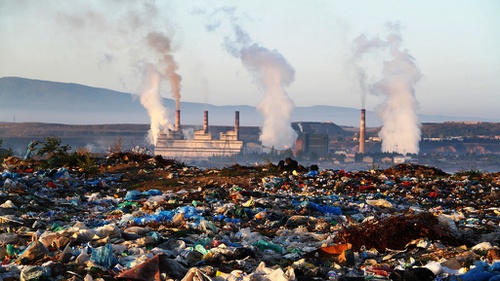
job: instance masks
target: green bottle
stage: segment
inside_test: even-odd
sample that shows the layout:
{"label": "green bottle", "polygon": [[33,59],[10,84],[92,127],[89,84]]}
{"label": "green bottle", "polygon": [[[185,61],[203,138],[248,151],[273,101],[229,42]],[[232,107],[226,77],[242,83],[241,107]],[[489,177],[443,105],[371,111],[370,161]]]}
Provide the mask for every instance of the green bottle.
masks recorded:
{"label": "green bottle", "polygon": [[276,253],[283,254],[284,252],[284,248],[281,246],[280,245],[267,242],[266,241],[261,239],[253,243],[253,246],[257,247],[258,249],[262,251],[267,249],[275,251]]}

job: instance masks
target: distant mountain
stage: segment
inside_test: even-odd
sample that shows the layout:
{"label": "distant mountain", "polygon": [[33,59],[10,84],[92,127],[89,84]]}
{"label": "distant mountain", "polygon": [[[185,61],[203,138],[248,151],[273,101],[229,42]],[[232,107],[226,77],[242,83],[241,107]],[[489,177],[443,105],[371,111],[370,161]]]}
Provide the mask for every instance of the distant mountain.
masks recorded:
{"label": "distant mountain", "polygon": [[[0,122],[40,122],[70,124],[149,124],[149,118],[145,109],[141,104],[137,96],[131,94],[71,83],[63,83],[28,79],[16,77],[2,77],[0,81]],[[240,111],[240,125],[245,126],[261,126],[262,118],[255,107],[243,105],[233,106],[217,106],[203,103],[181,102],[181,124],[202,125],[204,109],[209,111],[209,124],[214,125],[234,125],[234,111]],[[293,111],[292,122],[332,122],[338,125],[359,127],[359,109],[342,107],[317,105],[308,107],[297,106]],[[470,120],[463,117],[433,116],[425,116],[420,116],[422,122],[436,122]],[[381,123],[373,112],[367,111],[366,118],[368,127],[379,127]],[[163,103],[165,107],[169,109],[172,122],[174,118],[175,103],[172,99],[164,98]],[[476,120],[474,121],[491,121],[491,120]]]}

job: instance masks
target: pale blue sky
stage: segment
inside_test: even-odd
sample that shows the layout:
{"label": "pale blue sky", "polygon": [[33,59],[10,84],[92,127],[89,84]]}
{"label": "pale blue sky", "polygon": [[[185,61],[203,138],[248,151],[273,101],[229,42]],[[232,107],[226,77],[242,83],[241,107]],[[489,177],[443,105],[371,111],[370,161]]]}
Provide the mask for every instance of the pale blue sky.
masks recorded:
{"label": "pale blue sky", "polygon": [[[172,54],[179,65],[179,73],[182,77],[181,101],[204,102],[217,105],[234,105],[247,104],[255,106],[262,100],[263,95],[239,60],[227,53],[222,46],[225,36],[230,36],[230,30],[223,21],[219,29],[209,32],[204,26],[217,19],[208,15],[219,7],[235,7],[239,25],[261,46],[279,51],[296,70],[294,83],[285,89],[297,107],[321,104],[359,108],[361,103],[356,79],[349,62],[351,43],[355,38],[364,33],[369,37],[386,35],[385,25],[390,22],[400,24],[404,47],[413,56],[424,77],[417,85],[415,94],[420,106],[418,113],[479,117],[500,120],[500,1],[494,0],[392,1],[326,1],[261,0],[243,1],[158,1],[157,14],[146,14],[139,1],[38,1],[0,0],[0,77],[13,76],[62,82],[70,82],[128,92],[138,92],[142,76],[136,64],[153,58],[141,44],[149,30],[165,31],[171,38],[173,46]],[[130,11],[135,11],[138,18],[143,19],[134,31],[129,27]],[[365,107],[371,111],[380,102],[380,98],[369,95]],[[163,96],[170,97],[169,87],[165,84]]]}

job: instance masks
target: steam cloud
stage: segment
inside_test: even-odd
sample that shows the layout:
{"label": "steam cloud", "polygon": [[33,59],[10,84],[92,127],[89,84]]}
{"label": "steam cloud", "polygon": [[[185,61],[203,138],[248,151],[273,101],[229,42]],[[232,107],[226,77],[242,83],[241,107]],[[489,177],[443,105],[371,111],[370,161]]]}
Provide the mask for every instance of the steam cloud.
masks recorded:
{"label": "steam cloud", "polygon": [[[73,14],[67,11],[59,12],[56,19],[71,29],[72,36],[75,30],[83,34],[88,33],[92,38],[86,42],[93,42],[105,55],[98,66],[102,67],[103,63],[111,63],[122,55],[126,54],[132,66],[141,72],[143,77],[142,86],[139,91],[140,102],[146,109],[149,115],[151,124],[147,139],[151,144],[156,145],[157,136],[160,131],[172,128],[168,118],[168,110],[164,107],[159,85],[163,79],[168,80],[171,88],[171,93],[176,103],[176,109],[180,108],[180,88],[181,77],[177,72],[178,66],[172,54],[171,40],[165,33],[157,30],[157,26],[166,26],[161,20],[158,5],[145,2],[131,2],[126,5],[122,5],[120,10],[112,17],[106,14],[101,13],[102,7],[94,9],[89,6],[78,10]],[[112,6],[107,9],[117,10]],[[154,52],[147,52],[148,47]]]}
{"label": "steam cloud", "polygon": [[172,127],[168,119],[168,113],[166,109],[162,103],[162,98],[159,94],[159,86],[161,79],[160,75],[151,64],[144,75],[142,90],[140,98],[140,102],[147,110],[151,120],[149,133],[148,134],[148,138],[152,144],[156,144],[158,132],[166,128],[171,128]]}
{"label": "steam cloud", "polygon": [[160,82],[159,75],[159,69],[163,69],[161,77],[168,79],[170,83],[172,96],[176,103],[176,110],[180,109],[180,85],[181,77],[177,72],[178,66],[171,52],[171,44],[170,39],[164,34],[156,31],[148,33],[147,38],[148,45],[157,53],[159,59],[154,67],[150,64],[147,68],[154,68],[154,71],[149,70],[149,82],[150,86],[141,92],[141,103],[147,110],[151,120],[150,129],[148,134],[148,138],[151,144],[156,145],[159,132],[168,129],[173,129],[168,119],[168,112],[163,105],[159,86]]}
{"label": "steam cloud", "polygon": [[[382,152],[396,152],[404,155],[409,154],[418,154],[419,150],[419,142],[421,134],[420,127],[421,125],[417,115],[418,103],[416,99],[414,86],[421,79],[421,73],[415,62],[414,58],[408,53],[408,50],[401,50],[400,46],[402,41],[397,24],[389,26],[391,31],[384,40],[377,37],[369,39],[364,35],[360,36],[354,41],[355,45],[355,50],[354,54],[355,60],[359,59],[373,51],[379,52],[384,51],[388,52],[389,58],[383,62],[381,77],[378,81],[368,83],[366,71],[362,67],[358,67],[357,71],[359,76],[362,92],[369,91],[371,94],[385,97],[384,101],[375,108],[375,111],[382,121],[383,124],[379,135],[382,140]],[[362,98],[362,103],[364,108],[365,98],[363,93]]]}
{"label": "steam cloud", "polygon": [[[269,147],[273,147],[279,150],[292,147],[297,135],[291,126],[291,118],[294,104],[283,88],[290,85],[295,80],[295,70],[282,55],[276,50],[270,50],[254,42],[248,34],[237,24],[234,16],[235,8],[223,8],[215,12],[222,11],[229,17],[234,38],[226,37],[224,44],[225,49],[236,58],[240,59],[244,67],[253,75],[254,81],[259,86],[263,88],[265,96],[256,109],[262,114],[264,120],[259,138],[263,145]],[[212,30],[218,27],[220,23],[208,25],[207,29]]]}

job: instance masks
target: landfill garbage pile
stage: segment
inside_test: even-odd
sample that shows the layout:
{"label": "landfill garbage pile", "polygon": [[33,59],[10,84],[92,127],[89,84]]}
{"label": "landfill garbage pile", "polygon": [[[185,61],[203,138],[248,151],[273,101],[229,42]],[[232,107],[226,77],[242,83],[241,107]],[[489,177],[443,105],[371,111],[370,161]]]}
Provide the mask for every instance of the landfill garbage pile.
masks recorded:
{"label": "landfill garbage pile", "polygon": [[62,168],[43,170],[23,166],[21,161],[4,162],[0,182],[1,261],[0,280],[155,280],[384,280],[500,280],[500,189],[500,173],[462,174],[446,174],[439,169],[407,164],[396,165],[388,169],[351,172],[340,170],[320,170],[316,165],[306,168],[296,164],[291,170],[286,165],[245,167],[237,165],[221,169],[201,169],[158,158],[116,155],[108,158],[97,174],[85,174],[77,169]]}

